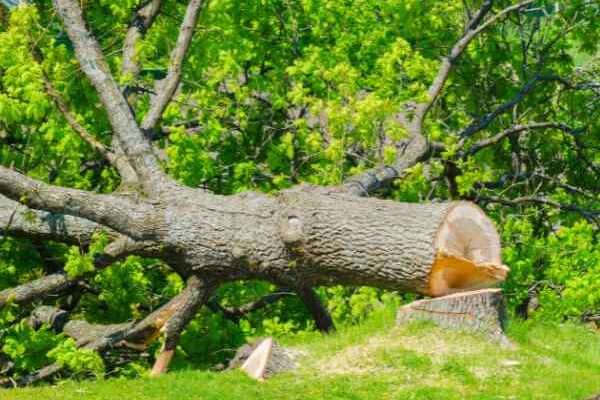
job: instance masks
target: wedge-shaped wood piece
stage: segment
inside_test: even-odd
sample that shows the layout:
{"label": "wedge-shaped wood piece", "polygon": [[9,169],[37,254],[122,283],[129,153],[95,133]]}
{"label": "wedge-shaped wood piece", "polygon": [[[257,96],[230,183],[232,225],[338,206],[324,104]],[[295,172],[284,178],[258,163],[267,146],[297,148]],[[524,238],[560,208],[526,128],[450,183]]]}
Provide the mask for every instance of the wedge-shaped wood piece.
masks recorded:
{"label": "wedge-shaped wood piece", "polygon": [[400,308],[397,314],[397,323],[403,323],[416,320],[431,320],[437,323],[440,327],[471,330],[480,332],[498,340],[503,344],[510,344],[503,331],[505,316],[505,308],[501,289],[482,289],[480,290],[457,293],[437,298],[416,301]]}
{"label": "wedge-shaped wood piece", "polygon": [[241,369],[245,371],[251,377],[258,380],[264,380],[267,368],[267,366],[272,354],[274,342],[272,338],[268,338],[263,340],[250,355],[246,361],[242,364]]}

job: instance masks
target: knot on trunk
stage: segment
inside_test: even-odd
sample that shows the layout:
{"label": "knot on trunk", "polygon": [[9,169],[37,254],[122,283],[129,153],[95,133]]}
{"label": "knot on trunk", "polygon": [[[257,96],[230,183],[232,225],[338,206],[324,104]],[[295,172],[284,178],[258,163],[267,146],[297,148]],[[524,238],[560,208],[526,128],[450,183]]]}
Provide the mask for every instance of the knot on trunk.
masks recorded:
{"label": "knot on trunk", "polygon": [[298,217],[293,215],[289,215],[283,222],[281,232],[283,240],[286,244],[291,244],[301,242],[304,236],[303,231],[303,225],[302,220]]}

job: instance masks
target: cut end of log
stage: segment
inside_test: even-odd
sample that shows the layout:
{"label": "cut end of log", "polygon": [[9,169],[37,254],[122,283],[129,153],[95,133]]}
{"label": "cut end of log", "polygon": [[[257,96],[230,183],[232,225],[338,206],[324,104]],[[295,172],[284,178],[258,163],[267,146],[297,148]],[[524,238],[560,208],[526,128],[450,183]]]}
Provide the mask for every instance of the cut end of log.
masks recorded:
{"label": "cut end of log", "polygon": [[458,202],[447,214],[439,229],[435,243],[436,257],[429,276],[428,287],[428,294],[432,296],[442,296],[458,292],[493,287],[505,280],[509,268],[502,263],[500,239],[493,223],[477,205],[469,202]]}

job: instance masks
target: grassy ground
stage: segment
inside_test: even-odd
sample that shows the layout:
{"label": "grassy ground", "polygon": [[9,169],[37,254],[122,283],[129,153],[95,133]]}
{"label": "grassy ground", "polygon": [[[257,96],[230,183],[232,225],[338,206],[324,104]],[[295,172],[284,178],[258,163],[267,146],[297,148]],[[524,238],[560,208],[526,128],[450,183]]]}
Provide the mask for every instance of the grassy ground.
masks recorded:
{"label": "grassy ground", "polygon": [[514,349],[504,349],[475,334],[445,331],[429,324],[419,323],[401,327],[394,327],[393,310],[381,310],[360,326],[346,328],[329,337],[311,334],[281,340],[285,344],[303,351],[300,368],[294,372],[279,375],[264,383],[255,382],[239,372],[178,371],[159,378],[119,379],[91,382],[66,382],[58,386],[0,391],[0,400],[86,399],[95,400],[133,399],[137,400],[180,399],[428,399],[436,400],[455,399],[584,399],[600,392],[600,335],[587,327],[571,325],[552,327],[520,322],[510,324],[509,335],[516,345]]}

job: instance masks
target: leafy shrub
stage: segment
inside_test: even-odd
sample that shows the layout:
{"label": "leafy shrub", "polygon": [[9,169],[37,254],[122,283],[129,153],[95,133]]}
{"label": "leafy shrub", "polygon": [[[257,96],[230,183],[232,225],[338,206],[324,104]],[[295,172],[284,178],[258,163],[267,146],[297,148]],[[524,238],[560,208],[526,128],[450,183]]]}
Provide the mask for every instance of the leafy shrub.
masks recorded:
{"label": "leafy shrub", "polygon": [[514,310],[531,296],[537,296],[539,307],[535,314],[536,318],[552,321],[560,321],[568,318],[579,319],[590,313],[600,311],[600,250],[597,234],[589,223],[579,221],[570,227],[562,227],[545,237],[536,237],[531,223],[525,219],[507,219],[503,227],[503,241],[508,244],[503,251],[504,261],[511,269],[505,288],[509,301],[509,309]]}
{"label": "leafy shrub", "polygon": [[66,367],[71,371],[78,374],[83,373],[88,374],[92,374],[98,378],[102,377],[105,369],[103,361],[99,354],[92,350],[77,348],[76,343],[73,339],[66,339],[53,349],[47,353],[47,357]]}

